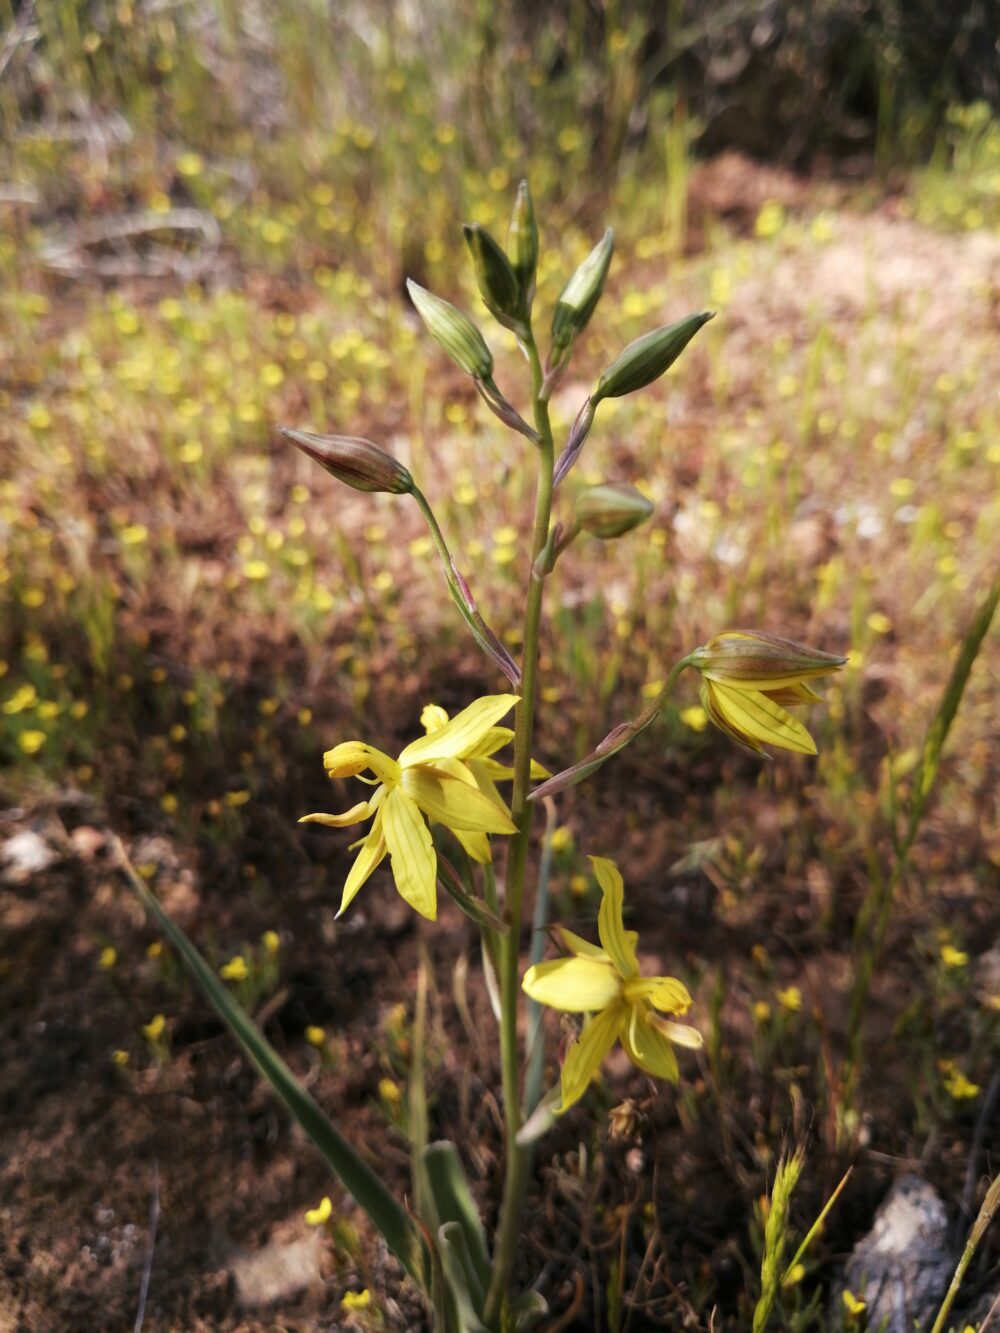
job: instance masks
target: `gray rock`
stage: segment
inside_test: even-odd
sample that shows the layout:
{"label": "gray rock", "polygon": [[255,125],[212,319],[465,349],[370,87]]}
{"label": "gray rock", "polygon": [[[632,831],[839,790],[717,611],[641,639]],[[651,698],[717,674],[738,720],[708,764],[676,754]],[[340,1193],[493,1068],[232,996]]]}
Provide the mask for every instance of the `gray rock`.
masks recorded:
{"label": "gray rock", "polygon": [[319,1232],[314,1232],[305,1238],[293,1240],[289,1243],[273,1242],[256,1251],[244,1251],[233,1257],[229,1266],[236,1285],[239,1302],[244,1309],[256,1310],[280,1300],[289,1298],[321,1281],[320,1259],[321,1251]]}
{"label": "gray rock", "polygon": [[3,877],[9,884],[24,884],[34,875],[47,869],[61,859],[61,854],[34,830],[24,829],[7,840],[0,848],[0,863],[3,867]]}
{"label": "gray rock", "polygon": [[870,1232],[856,1244],[846,1264],[843,1280],[836,1289],[832,1325],[839,1328],[844,1309],[842,1293],[846,1289],[865,1302],[868,1329],[884,1329],[886,1333],[911,1333],[915,1327],[930,1328],[954,1270],[955,1257],[948,1246],[946,1209],[934,1189],[915,1175],[906,1175],[897,1181],[878,1210]]}

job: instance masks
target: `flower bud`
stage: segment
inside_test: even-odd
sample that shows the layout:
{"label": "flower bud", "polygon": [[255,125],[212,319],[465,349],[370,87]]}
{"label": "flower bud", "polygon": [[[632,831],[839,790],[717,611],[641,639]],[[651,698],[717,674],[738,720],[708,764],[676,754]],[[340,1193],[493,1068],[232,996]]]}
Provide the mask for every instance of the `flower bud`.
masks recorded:
{"label": "flower bud", "polygon": [[613,231],[609,228],[587,257],[574,272],[557,301],[553,314],[550,362],[554,365],[588,323],[601,296],[612,258],[614,239]]}
{"label": "flower bud", "polygon": [[635,529],[653,513],[654,504],[633,486],[625,483],[605,483],[590,487],[581,492],[576,501],[575,514],[576,521],[583,530],[603,540],[618,538]]}
{"label": "flower bud", "polygon": [[485,229],[477,224],[465,224],[463,231],[473,262],[480,292],[488,309],[501,324],[513,330],[523,328],[524,322],[521,289],[515,273],[501,247]]}
{"label": "flower bud", "polygon": [[430,335],[463,371],[477,378],[486,379],[492,375],[493,357],[482,335],[474,323],[462,312],[445,300],[434,295],[409,278],[406,288]]}
{"label": "flower bud", "polygon": [[374,443],[360,437],[326,436],[280,427],[282,434],[292,441],[298,448],[336,478],[357,490],[367,492],[410,493],[413,488],[413,480],[408,470],[394,458]]}
{"label": "flower bud", "polygon": [[527,180],[522,180],[519,186],[508,232],[507,253],[521,292],[524,309],[529,310],[534,293],[539,246],[538,233],[534,215],[533,204]]}
{"label": "flower bud", "polygon": [[846,659],[763,632],[730,630],[716,635],[692,654],[690,661],[705,678],[718,681],[736,689],[767,692],[790,690],[806,680],[834,672],[846,663]]}
{"label": "flower bud", "polygon": [[659,378],[680,355],[690,340],[714,315],[710,312],[703,312],[688,317],[672,325],[659,328],[631,342],[603,374],[593,395],[595,402],[605,398],[622,396],[642,388]]}

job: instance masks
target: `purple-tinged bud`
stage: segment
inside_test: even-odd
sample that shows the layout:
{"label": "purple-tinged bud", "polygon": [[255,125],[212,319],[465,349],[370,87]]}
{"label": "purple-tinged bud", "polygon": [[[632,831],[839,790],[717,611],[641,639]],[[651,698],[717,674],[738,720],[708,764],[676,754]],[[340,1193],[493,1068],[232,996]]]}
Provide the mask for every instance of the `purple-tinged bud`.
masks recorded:
{"label": "purple-tinged bud", "polygon": [[374,443],[359,437],[321,435],[280,427],[282,434],[291,441],[304,453],[340,481],[359,491],[401,494],[413,491],[413,479],[407,468]]}

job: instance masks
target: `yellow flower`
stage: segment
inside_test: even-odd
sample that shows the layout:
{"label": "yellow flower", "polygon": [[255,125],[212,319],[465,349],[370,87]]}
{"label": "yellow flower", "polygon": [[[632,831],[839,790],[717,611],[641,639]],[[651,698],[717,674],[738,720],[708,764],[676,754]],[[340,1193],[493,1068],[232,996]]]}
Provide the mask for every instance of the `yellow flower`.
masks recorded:
{"label": "yellow flower", "polygon": [[793,985],[776,992],[776,997],[781,1006],[790,1012],[801,1012],[803,1004],[801,990]]}
{"label": "yellow flower", "polygon": [[220,976],[226,980],[241,982],[246,980],[249,974],[248,965],[242,955],[237,955],[220,968]]}
{"label": "yellow flower", "polygon": [[98,966],[101,970],[108,971],[112,970],[115,966],[117,961],[117,950],[112,946],[107,946],[101,950],[98,961]]}
{"label": "yellow flower", "polygon": [[858,1315],[865,1310],[866,1304],[863,1300],[859,1300],[851,1291],[845,1289],[842,1293],[842,1300],[849,1316],[853,1317]]}
{"label": "yellow flower", "polygon": [[680,1074],[671,1042],[696,1049],[702,1045],[701,1035],[693,1028],[664,1019],[657,1013],[685,1014],[693,1001],[681,981],[668,977],[642,977],[636,954],[637,933],[624,930],[623,915],[624,884],[615,863],[607,858],[590,857],[603,897],[598,920],[599,947],[560,927],[559,935],[572,956],[531,966],[521,984],[528,997],[561,1011],[591,1014],[579,1039],[570,1046],[562,1068],[560,1113],[580,1099],[617,1038],[632,1061],[648,1074],[676,1082]]}
{"label": "yellow flower", "polygon": [[375,816],[344,886],[339,916],[388,853],[397,890],[410,905],[428,919],[436,919],[437,858],[427,821],[439,822],[451,830],[475,861],[489,861],[488,833],[513,834],[516,830],[507,808],[494,785],[494,778],[508,776],[510,771],[489,758],[512,738],[511,730],[494,725],[518,701],[516,696],[506,694],[481,697],[448,722],[443,710],[424,709],[426,735],[406,746],[396,760],[359,740],[342,743],[324,755],[324,764],[331,778],[358,776],[370,769],[378,783],[371,798],[338,815],[321,813],[304,816],[300,822],[313,822],[335,827],[349,826]]}
{"label": "yellow flower", "polygon": [[968,962],[968,954],[964,951],[958,949],[950,944],[943,944],[939,953],[944,966],[950,969],[964,967]]}
{"label": "yellow flower", "polygon": [[149,1023],[143,1025],[142,1030],[144,1034],[150,1041],[155,1042],[159,1040],[164,1034],[166,1023],[165,1017],[161,1014],[157,1014]]}
{"label": "yellow flower", "polygon": [[304,1219],[307,1225],[315,1227],[324,1225],[330,1218],[332,1214],[332,1202],[328,1196],[324,1196],[318,1206],[305,1212]]}
{"label": "yellow flower", "polygon": [[804,754],[816,754],[816,746],[806,728],[787,711],[787,707],[812,703],[821,699],[806,681],[838,670],[848,659],[793,643],[777,636],[754,631],[727,631],[715,636],[691,655],[691,662],[702,674],[701,702],[708,716],[717,727],[756,752],[763,753],[763,742]]}
{"label": "yellow flower", "polygon": [[960,1071],[953,1068],[947,1072],[944,1081],[945,1088],[951,1097],[957,1100],[973,1099],[981,1093],[981,1087],[970,1080]]}
{"label": "yellow flower", "polygon": [[316,1025],[308,1025],[305,1030],[305,1038],[308,1043],[318,1048],[324,1045],[326,1040],[326,1033],[323,1027]]}
{"label": "yellow flower", "polygon": [[370,1307],[372,1298],[369,1289],[364,1289],[359,1292],[346,1292],[341,1301],[341,1308],[348,1312],[363,1310]]}

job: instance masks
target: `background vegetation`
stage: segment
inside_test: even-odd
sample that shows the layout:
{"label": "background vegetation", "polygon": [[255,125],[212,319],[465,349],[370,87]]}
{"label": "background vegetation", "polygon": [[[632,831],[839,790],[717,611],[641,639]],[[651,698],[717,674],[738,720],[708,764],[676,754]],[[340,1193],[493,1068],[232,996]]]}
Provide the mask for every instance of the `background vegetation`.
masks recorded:
{"label": "background vegetation", "polygon": [[[469,219],[503,232],[517,179],[530,176],[551,262],[538,276],[549,301],[607,223],[618,233],[608,293],[553,408],[565,432],[599,368],[644,329],[706,306],[720,313],[655,392],[611,405],[588,443],[580,477],[639,483],[658,508],[637,538],[575,547],[559,565],[539,745],[543,763],[574,759],[657,690],[671,661],[723,625],[755,625],[851,655],[812,721],[821,757],[761,764],[710,732],[692,694],[586,791],[560,799],[555,857],[561,916],[586,926],[597,907],[584,853],[615,851],[635,892],[644,941],[692,985],[708,1054],[675,1098],[616,1068],[594,1108],[630,1097],[627,1116],[567,1119],[546,1142],[522,1275],[583,1327],[745,1326],[759,1289],[762,1208],[783,1143],[807,1144],[788,1227],[800,1239],[849,1164],[856,1168],[801,1281],[778,1302],[787,1327],[823,1326],[841,1262],[903,1166],[937,1185],[961,1234],[994,1171],[1000,972],[995,939],[1000,838],[995,631],[972,673],[905,876],[897,874],[886,948],[876,956],[871,906],[892,876],[922,744],[968,626],[996,576],[1000,519],[1000,168],[995,21],[987,4],[864,4],[700,6],[466,4],[432,7],[85,4],[3,5],[0,47],[0,746],[5,833],[38,832],[55,861],[24,882],[10,858],[0,894],[4,1106],[12,1128],[0,1167],[12,1211],[4,1246],[12,1327],[67,1327],[99,1307],[112,1328],[135,1316],[153,1160],[162,1202],[148,1327],[237,1327],[230,1252],[303,1231],[301,1212],[329,1188],[107,871],[107,830],[123,834],[136,862],[330,1108],[397,1173],[418,933],[385,885],[334,926],[345,840],[294,828],[294,818],[329,801],[319,755],[339,738],[405,741],[428,699],[452,708],[498,685],[455,619],[415,512],[338,489],[277,437],[277,424],[365,435],[393,449],[421,479],[494,626],[513,624],[525,576],[525,478],[507,437],[422,334],[401,289],[406,275],[476,311],[458,224]],[[432,1120],[465,1144],[486,1211],[496,1205],[498,1133],[486,1090],[496,1083],[474,941],[457,915],[434,963]],[[336,1318],[344,1292],[369,1287],[374,1301],[349,1318],[407,1326],[397,1277],[352,1218],[340,1213],[318,1285],[259,1318]],[[495,340],[499,380],[514,401],[524,368],[507,335]],[[997,1252],[985,1241],[966,1281],[969,1302],[988,1290]],[[848,1066],[851,996],[863,1017],[857,1068]]]}

